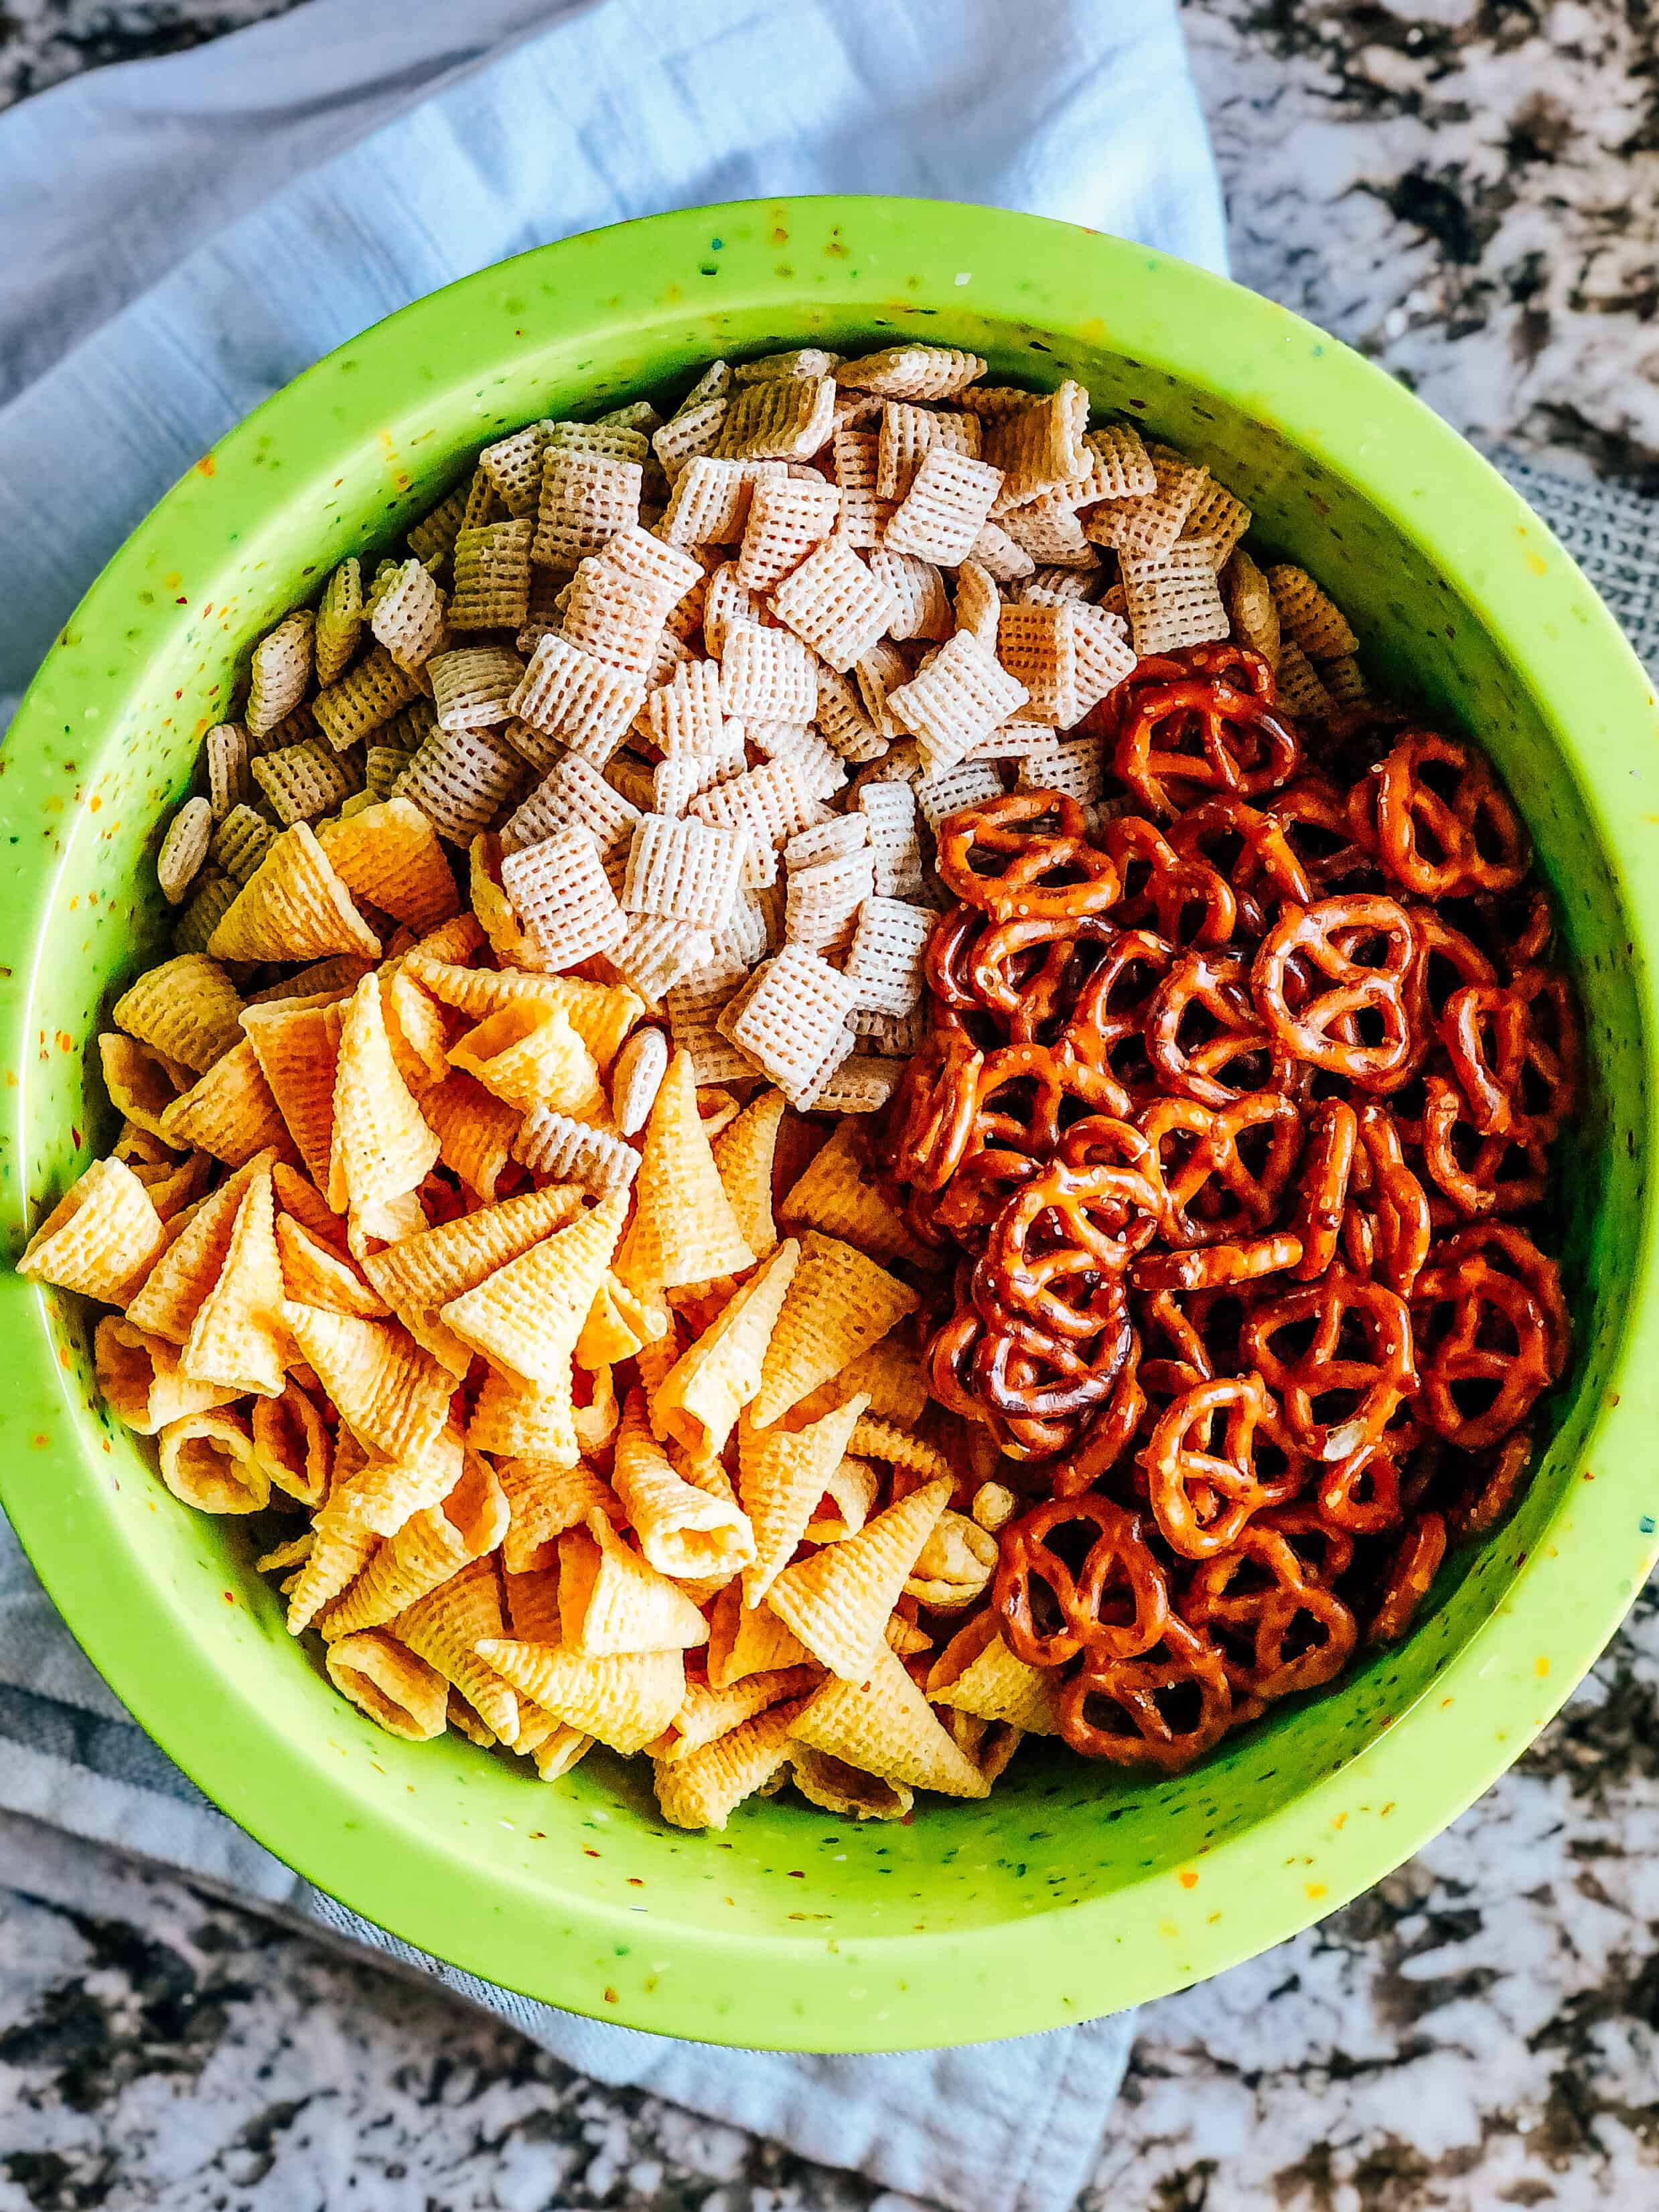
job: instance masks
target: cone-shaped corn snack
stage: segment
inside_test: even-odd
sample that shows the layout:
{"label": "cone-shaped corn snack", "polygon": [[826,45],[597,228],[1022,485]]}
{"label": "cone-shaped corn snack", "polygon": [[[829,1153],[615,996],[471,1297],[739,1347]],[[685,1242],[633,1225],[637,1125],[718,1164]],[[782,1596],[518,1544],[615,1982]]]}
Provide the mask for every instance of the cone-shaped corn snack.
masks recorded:
{"label": "cone-shaped corn snack", "polygon": [[511,1640],[485,1640],[478,1655],[517,1689],[564,1723],[626,1756],[637,1753],[666,1728],[684,1700],[685,1680],[683,1656],[678,1650],[594,1658],[569,1649]]}
{"label": "cone-shaped corn snack", "polygon": [[752,1401],[760,1386],[767,1350],[799,1258],[799,1247],[791,1240],[778,1247],[749,1282],[726,1305],[710,1328],[694,1340],[657,1387],[652,1403],[652,1417],[660,1433],[694,1454],[708,1456],[722,1452],[740,1411]]}
{"label": "cone-shaped corn snack", "polygon": [[689,1052],[675,1054],[653,1109],[635,1186],[636,1213],[617,1265],[617,1273],[641,1288],[672,1288],[749,1269],[757,1257],[742,1235],[716,1167],[697,1103],[694,1065]]}
{"label": "cone-shaped corn snack", "polygon": [[908,1574],[951,1496],[951,1484],[943,1480],[923,1487],[890,1508],[857,1534],[785,1569],[769,1588],[769,1601],[812,1655],[845,1681],[862,1681],[877,1654],[885,1650],[884,1628]]}
{"label": "cone-shaped corn snack", "polygon": [[844,1456],[848,1440],[863,1407],[863,1400],[856,1398],[799,1431],[755,1427],[750,1412],[744,1413],[739,1428],[739,1493],[755,1533],[756,1557],[744,1576],[744,1602],[750,1608],[759,1605],[792,1557],[823,1497],[827,1480]]}
{"label": "cone-shaped corn snack", "polygon": [[335,952],[354,952],[372,959],[380,955],[380,940],[364,922],[343,883],[336,873],[309,825],[301,821],[283,831],[213,932],[208,948],[213,958],[262,962],[311,960]]}
{"label": "cone-shaped corn snack", "polygon": [[990,1785],[978,1767],[955,1744],[900,1662],[882,1644],[865,1680],[828,1682],[811,1698],[793,1724],[796,1740],[859,1770],[910,1786],[969,1798],[985,1797]]}
{"label": "cone-shaped corn snack", "polygon": [[769,1347],[761,1388],[750,1410],[757,1427],[770,1426],[809,1392],[834,1376],[884,1334],[918,1304],[916,1294],[849,1245],[813,1231],[804,1237],[800,1260]]}
{"label": "cone-shaped corn snack", "polygon": [[754,1557],[754,1536],[747,1517],[735,1501],[685,1480],[676,1469],[652,1431],[642,1394],[635,1390],[625,1404],[615,1447],[613,1482],[646,1560],[662,1575],[692,1579],[734,1575]]}

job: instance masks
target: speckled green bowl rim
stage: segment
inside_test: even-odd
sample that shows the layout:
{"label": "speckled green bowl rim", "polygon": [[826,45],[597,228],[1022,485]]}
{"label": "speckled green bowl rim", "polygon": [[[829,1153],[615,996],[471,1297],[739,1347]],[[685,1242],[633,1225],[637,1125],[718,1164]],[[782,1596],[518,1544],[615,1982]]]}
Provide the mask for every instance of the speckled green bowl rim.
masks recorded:
{"label": "speckled green bowl rim", "polygon": [[[289,453],[323,456],[375,436],[380,370],[401,391],[411,358],[459,386],[525,340],[520,288],[555,275],[561,317],[608,328],[697,296],[713,214],[726,239],[717,274],[724,304],[811,299],[898,320],[921,314],[917,334],[948,341],[953,298],[1018,319],[1024,272],[1042,266],[1048,319],[1073,336],[1220,389],[1346,478],[1453,577],[1558,727],[1592,687],[1605,721],[1629,725],[1623,758],[1568,757],[1593,805],[1638,946],[1659,945],[1659,872],[1627,779],[1654,732],[1652,693],[1611,618],[1559,546],[1474,452],[1382,374],[1303,321],[1225,281],[1121,241],[1032,218],[945,204],[857,200],[769,204],[666,216],[574,239],[464,281],[390,319],[301,377],[220,443],[116,555],[74,617],[78,633],[121,635],[133,670],[165,647],[179,613],[165,602],[133,614],[156,543],[258,521],[293,490],[258,470],[258,445],[274,434]],[[1378,1879],[1464,1808],[1534,1736],[1612,1633],[1654,1560],[1650,1428],[1613,1381],[1574,1492],[1492,1614],[1412,1711],[1334,1774],[1192,1866],[1159,1871],[1102,1898],[957,1936],[789,1942],[659,1924],[652,1936],[692,2002],[608,2014],[677,2033],[708,2033],[695,1993],[744,1991],[731,2022],[757,2043],[846,2050],[910,2046],[1049,2027],[1183,1985],[1291,1934]],[[332,1776],[322,1753],[287,1738],[243,1695],[206,1696],[192,1621],[133,1580],[25,1449],[0,1468],[0,1493],[42,1577],[92,1660],[146,1728],[210,1796],[290,1865],[382,1926],[484,1977],[558,1998],[563,1960],[585,1956],[621,1917],[580,1900],[527,1942],[520,1889],[378,1818]],[[91,744],[109,707],[97,682],[58,667],[36,745],[26,703],[9,747],[6,799],[14,820],[31,818],[59,787],[49,732],[78,698]],[[21,856],[0,896],[14,959],[27,965],[0,1049],[28,1081],[41,908],[52,896],[53,862]],[[11,1437],[60,1428],[68,1402],[38,1302],[33,1338],[7,1346]],[[1639,1230],[1642,1295],[1627,1317],[1620,1374],[1638,1376],[1659,1361],[1659,1305],[1651,1295],[1651,1181]],[[798,221],[820,230],[837,222],[866,249],[801,272],[779,267],[775,229]],[[1659,1019],[1646,962],[1636,978],[1650,1060]],[[884,1992],[878,2027],[864,1998],[873,1979]],[[1229,358],[1254,364],[1230,382]]]}

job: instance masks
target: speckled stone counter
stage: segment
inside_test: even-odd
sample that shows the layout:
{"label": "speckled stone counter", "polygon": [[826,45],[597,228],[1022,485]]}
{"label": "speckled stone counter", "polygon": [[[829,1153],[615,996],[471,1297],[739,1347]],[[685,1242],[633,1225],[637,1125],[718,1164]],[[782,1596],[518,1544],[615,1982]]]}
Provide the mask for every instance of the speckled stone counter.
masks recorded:
{"label": "speckled stone counter", "polygon": [[[1109,2147],[1081,2212],[1476,2212],[1510,2206],[1577,2212],[1642,2212],[1659,2201],[1659,1604],[1650,1595],[1584,1688],[1522,1764],[1436,1844],[1363,1899],[1258,1961],[1147,2009]],[[599,2088],[434,1992],[196,1889],[15,1822],[0,1824],[0,2212],[161,2206],[196,2212],[609,2206],[641,2212],[836,2212],[875,2203],[874,2190],[640,2095]],[[1236,274],[1362,347],[1462,427],[1585,473],[1599,468],[1659,486],[1656,234],[1659,203],[1659,16],[1644,0],[1187,0],[1186,21],[1229,195]],[[0,9],[0,98],[23,96],[83,66],[184,46],[280,9],[268,0],[92,6],[87,0],[8,0]]]}

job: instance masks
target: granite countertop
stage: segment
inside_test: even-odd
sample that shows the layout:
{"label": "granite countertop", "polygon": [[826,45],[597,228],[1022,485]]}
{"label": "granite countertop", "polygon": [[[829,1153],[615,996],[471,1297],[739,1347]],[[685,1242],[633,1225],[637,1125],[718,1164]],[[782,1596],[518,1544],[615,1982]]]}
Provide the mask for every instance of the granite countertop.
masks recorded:
{"label": "granite countertop", "polygon": [[[1522,1762],[1432,1846],[1362,1899],[1257,1961],[1146,2009],[1106,2153],[1081,2212],[1481,2212],[1504,2206],[1620,2212],[1659,2203],[1659,1601],[1650,1593],[1585,1686]],[[627,2206],[645,2212],[774,2212],[871,2206],[876,2190],[647,2098],[584,2082],[493,2020],[189,1886],[15,1821],[0,1826],[0,2212],[246,2208]],[[1363,348],[1462,428],[1581,473],[1611,471],[1658,489],[1659,9],[1633,0],[1189,0],[1184,16],[1228,193],[1236,274]],[[280,10],[281,0],[7,1],[0,9],[0,101],[103,61],[171,51]]]}

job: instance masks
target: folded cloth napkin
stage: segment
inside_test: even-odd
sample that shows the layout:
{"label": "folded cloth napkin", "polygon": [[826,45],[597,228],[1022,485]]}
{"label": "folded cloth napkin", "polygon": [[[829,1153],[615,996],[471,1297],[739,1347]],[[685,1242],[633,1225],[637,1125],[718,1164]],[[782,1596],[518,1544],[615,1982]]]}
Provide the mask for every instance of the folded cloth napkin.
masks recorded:
{"label": "folded cloth napkin", "polygon": [[[890,191],[1011,205],[1118,232],[1218,268],[1224,263],[1220,198],[1170,0],[1031,0],[1012,39],[1004,0],[402,0],[395,10],[316,0],[293,13],[181,58],[101,71],[48,92],[0,118],[0,204],[8,211],[0,278],[0,726],[86,585],[161,493],[232,424],[319,355],[416,295],[546,239],[678,205],[799,191]],[[489,1986],[414,1952],[304,1884],[221,1816],[140,1732],[74,1647],[4,1528],[0,1528],[0,1808],[144,1853],[372,1945],[502,2014],[570,2064],[611,2083],[632,2083],[960,2212],[1060,2212],[1087,2178],[1122,2070],[1130,2029],[1125,2018],[987,2047],[872,2059],[733,2053],[586,2021]]]}

